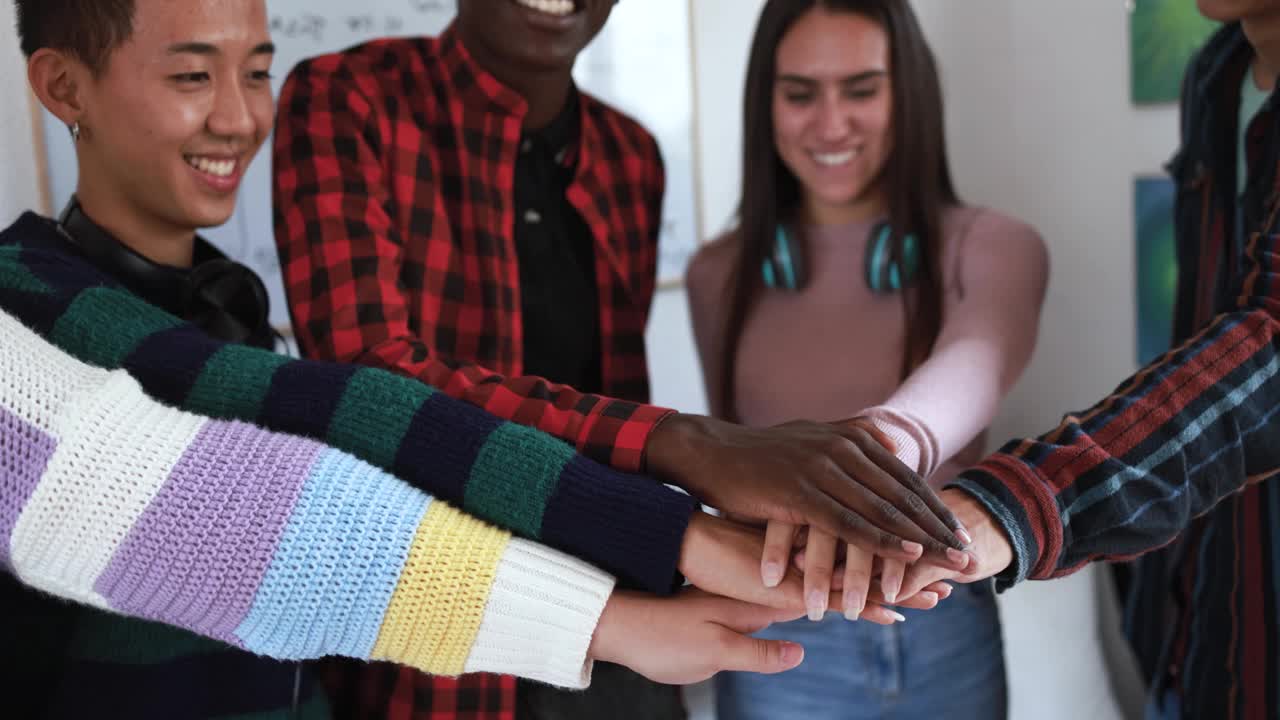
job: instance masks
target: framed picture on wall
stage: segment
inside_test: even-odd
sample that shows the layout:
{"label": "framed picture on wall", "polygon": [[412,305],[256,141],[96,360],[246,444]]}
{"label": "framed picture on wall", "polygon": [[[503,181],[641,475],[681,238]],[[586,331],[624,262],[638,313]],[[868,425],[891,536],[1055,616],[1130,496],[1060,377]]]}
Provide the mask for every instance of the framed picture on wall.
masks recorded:
{"label": "framed picture on wall", "polygon": [[1131,96],[1134,104],[1154,104],[1178,102],[1182,78],[1187,64],[1195,52],[1216,29],[1217,24],[1201,15],[1195,2],[1188,0],[1130,0],[1130,40]]}
{"label": "framed picture on wall", "polygon": [[1139,365],[1145,365],[1169,349],[1172,329],[1177,267],[1174,239],[1174,227],[1173,206],[1175,186],[1172,180],[1166,177],[1136,177],[1134,184],[1136,259],[1137,361]]}

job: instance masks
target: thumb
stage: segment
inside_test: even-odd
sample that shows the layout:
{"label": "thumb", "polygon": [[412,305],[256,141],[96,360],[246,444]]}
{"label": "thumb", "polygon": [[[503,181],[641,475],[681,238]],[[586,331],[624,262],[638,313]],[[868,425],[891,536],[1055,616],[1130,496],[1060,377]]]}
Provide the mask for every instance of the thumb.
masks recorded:
{"label": "thumb", "polygon": [[849,427],[859,427],[867,432],[882,446],[891,453],[896,453],[898,448],[896,442],[884,432],[878,428],[870,418],[863,416],[858,416],[835,423],[838,425],[843,425]]}
{"label": "thumb", "polygon": [[727,630],[720,657],[722,670],[774,674],[793,669],[802,663],[804,656],[804,648],[796,643],[778,640],[770,640],[748,637]]}

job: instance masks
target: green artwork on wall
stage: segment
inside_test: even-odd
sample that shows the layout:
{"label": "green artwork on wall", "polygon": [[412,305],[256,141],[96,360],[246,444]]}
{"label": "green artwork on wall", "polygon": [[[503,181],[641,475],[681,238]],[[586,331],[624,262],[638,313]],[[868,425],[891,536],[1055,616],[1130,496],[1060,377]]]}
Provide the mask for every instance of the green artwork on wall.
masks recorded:
{"label": "green artwork on wall", "polygon": [[1135,180],[1134,193],[1136,228],[1137,312],[1137,363],[1143,366],[1169,349],[1172,328],[1177,266],[1174,241],[1173,213],[1174,183],[1166,177],[1140,177]]}
{"label": "green artwork on wall", "polygon": [[1188,61],[1218,25],[1202,16],[1193,0],[1134,0],[1130,20],[1131,86],[1132,101],[1137,104],[1167,103],[1178,101],[1182,78]]}

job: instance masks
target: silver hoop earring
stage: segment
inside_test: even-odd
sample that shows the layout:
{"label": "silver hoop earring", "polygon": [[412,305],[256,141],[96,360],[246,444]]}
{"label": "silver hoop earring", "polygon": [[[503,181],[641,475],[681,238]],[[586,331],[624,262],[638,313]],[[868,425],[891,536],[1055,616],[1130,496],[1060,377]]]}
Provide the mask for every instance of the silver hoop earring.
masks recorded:
{"label": "silver hoop earring", "polygon": [[69,128],[72,137],[74,142],[78,142],[81,137],[81,128],[78,121],[72,124]]}

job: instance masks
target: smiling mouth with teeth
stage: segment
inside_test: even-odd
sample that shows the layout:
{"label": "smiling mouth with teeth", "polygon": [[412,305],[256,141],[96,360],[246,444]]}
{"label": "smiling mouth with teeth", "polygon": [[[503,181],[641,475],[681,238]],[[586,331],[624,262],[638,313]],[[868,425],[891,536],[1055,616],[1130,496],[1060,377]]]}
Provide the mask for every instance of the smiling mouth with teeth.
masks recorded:
{"label": "smiling mouth with teeth", "polygon": [[573,14],[576,8],[575,4],[575,0],[512,0],[517,4],[523,7],[557,17],[564,17]]}
{"label": "smiling mouth with teeth", "polygon": [[811,157],[820,165],[827,167],[833,167],[842,165],[848,163],[861,154],[861,148],[854,148],[843,152],[827,153],[821,153],[817,152],[811,153]]}
{"label": "smiling mouth with teeth", "polygon": [[235,160],[213,160],[204,157],[188,156],[183,157],[189,165],[198,170],[213,176],[223,178],[230,177],[236,169],[237,164]]}

